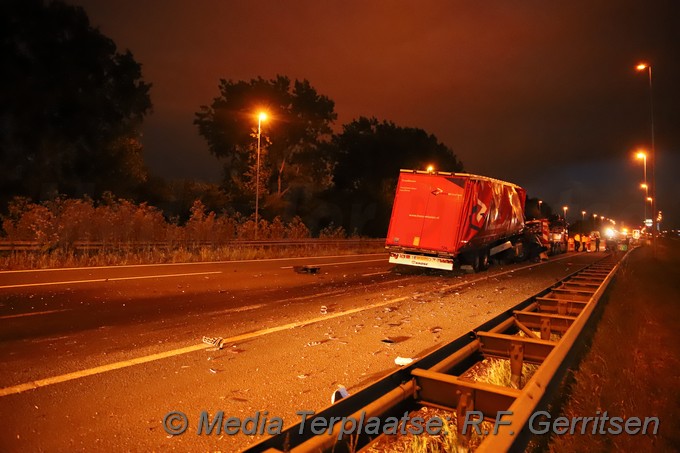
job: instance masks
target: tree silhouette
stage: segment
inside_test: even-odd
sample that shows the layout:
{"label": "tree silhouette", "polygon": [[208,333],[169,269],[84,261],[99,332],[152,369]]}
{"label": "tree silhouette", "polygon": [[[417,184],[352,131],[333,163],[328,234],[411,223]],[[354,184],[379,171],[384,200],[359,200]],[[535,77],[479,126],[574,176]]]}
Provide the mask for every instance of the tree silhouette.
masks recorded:
{"label": "tree silhouette", "polygon": [[333,139],[337,154],[336,158],[337,162],[333,175],[334,187],[328,195],[332,201],[342,209],[344,219],[337,219],[334,223],[340,223],[350,232],[356,231],[373,236],[383,237],[386,233],[400,169],[425,169],[430,165],[439,170],[456,172],[464,170],[462,164],[448,147],[438,141],[434,135],[428,134],[422,129],[398,126],[388,121],[379,121],[375,118],[361,117],[342,127],[344,131]]}
{"label": "tree silhouette", "polygon": [[151,108],[149,93],[150,85],[142,80],[140,66],[129,51],[118,53],[114,42],[92,27],[84,10],[58,1],[24,0],[5,0],[0,3],[0,83],[0,166],[2,173],[0,185],[4,196],[27,195],[37,199],[49,198],[55,193],[77,196],[88,194],[97,196],[108,190],[127,197],[148,177],[143,163],[139,129],[144,118]]}
{"label": "tree silhouette", "polygon": [[224,186],[239,211],[246,212],[252,209],[255,191],[256,157],[258,113],[264,110],[269,118],[262,123],[261,134],[260,194],[265,199],[264,206],[272,213],[291,212],[290,202],[302,193],[313,194],[328,187],[333,163],[330,159],[327,144],[332,131],[331,126],[337,116],[334,110],[334,102],[316,91],[307,80],[291,82],[289,78],[279,75],[268,81],[260,77],[247,82],[221,80],[219,86],[220,95],[214,99],[210,105],[203,105],[196,114],[194,122],[207,142],[211,153],[223,160],[225,173]]}

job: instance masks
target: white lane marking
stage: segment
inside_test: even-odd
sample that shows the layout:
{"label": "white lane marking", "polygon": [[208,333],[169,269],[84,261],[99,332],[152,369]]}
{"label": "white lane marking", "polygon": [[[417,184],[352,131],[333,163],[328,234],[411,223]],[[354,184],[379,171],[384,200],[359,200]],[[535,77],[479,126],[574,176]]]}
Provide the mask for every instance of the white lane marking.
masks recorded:
{"label": "white lane marking", "polygon": [[362,277],[370,276],[381,275],[388,274],[392,272],[390,271],[383,271],[379,272],[376,272],[372,273],[362,274]]}
{"label": "white lane marking", "polygon": [[23,317],[42,315],[61,312],[70,311],[73,309],[59,309],[57,310],[51,310],[39,312],[31,312],[12,315],[10,315],[0,316],[0,320],[3,319],[7,319]]}
{"label": "white lane marking", "polygon": [[0,286],[0,289],[29,287],[44,286],[59,285],[72,284],[95,283],[114,281],[135,280],[142,279],[163,278],[187,276],[209,275],[214,274],[221,274],[223,271],[214,271],[212,272],[186,273],[174,274],[164,274],[145,276],[121,277],[104,278],[83,280],[77,280],[53,282],[30,283]]}
{"label": "white lane marking", "polygon": [[[206,349],[206,345],[202,343],[182,348],[142,357],[83,370],[54,377],[36,380],[0,389],[0,397],[6,396],[51,385],[107,372],[136,365]],[[223,339],[225,343],[230,343],[247,340],[272,333],[321,322],[327,320],[360,312],[409,299],[409,295],[345,311],[309,319],[305,321],[296,322]],[[546,263],[535,263],[518,269],[514,269],[504,272],[504,274]],[[449,289],[470,284],[469,280],[445,288]],[[500,274],[495,274],[484,278],[494,277]],[[424,294],[434,293],[434,289]],[[473,281],[483,280],[481,278]]]}
{"label": "white lane marking", "polygon": [[[384,259],[375,259],[373,260],[366,260],[352,261],[344,262],[328,263],[324,263],[312,264],[315,266],[319,267],[336,266],[348,264],[368,263],[373,262],[388,262]],[[282,266],[284,267],[279,267],[282,269],[291,269],[295,266]]]}
{"label": "white lane marking", "polygon": [[264,304],[256,304],[254,305],[247,306],[235,308],[223,310],[219,310],[208,312],[201,313],[201,316],[206,315],[228,314],[232,313],[236,313],[253,310],[267,306]]}
{"label": "white lane marking", "polygon": [[[0,388],[0,397],[11,395],[34,389],[103,373],[136,365],[142,364],[205,349],[207,344],[201,343],[194,345],[150,355],[82,370],[57,376],[31,381],[8,387]],[[291,323],[225,338],[223,343],[232,343],[251,339],[269,334],[326,321],[331,319],[349,315],[409,299],[410,295],[389,300],[340,312]]]}
{"label": "white lane marking", "polygon": [[199,265],[222,264],[252,263],[256,262],[271,261],[302,260],[351,257],[370,256],[387,256],[385,251],[380,253],[341,255],[318,256],[310,257],[295,257],[245,260],[212,261],[192,262],[170,263],[143,264],[102,266],[82,267],[60,268],[34,269],[10,270],[0,271],[0,275],[5,274],[35,272],[65,271],[84,270],[107,269],[129,268],[148,267],[159,266],[157,267],[170,266],[182,266]]}

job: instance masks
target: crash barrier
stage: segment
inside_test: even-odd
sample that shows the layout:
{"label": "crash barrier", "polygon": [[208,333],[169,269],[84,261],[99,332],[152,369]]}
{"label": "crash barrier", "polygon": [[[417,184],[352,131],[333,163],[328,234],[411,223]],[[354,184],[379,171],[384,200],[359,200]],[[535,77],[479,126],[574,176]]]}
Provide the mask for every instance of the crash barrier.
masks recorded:
{"label": "crash barrier", "polygon": [[[329,246],[348,247],[364,245],[380,245],[385,243],[385,239],[331,239],[313,238],[309,239],[254,240],[244,241],[193,241],[189,240],[175,241],[140,242],[106,242],[76,241],[63,247],[67,249],[82,252],[92,252],[108,250],[124,250],[128,251],[159,249],[177,249],[182,248],[190,250],[211,247],[258,248],[301,248],[313,246]],[[50,245],[32,241],[0,241],[0,252],[28,251],[38,252],[52,249]]]}
{"label": "crash barrier", "polygon": [[[601,260],[569,276],[459,338],[351,396],[343,399],[306,420],[306,425],[297,424],[249,448],[247,452],[364,451],[386,442],[386,434],[373,436],[356,428],[359,420],[386,420],[394,417],[409,419],[424,407],[435,408],[456,416],[453,424],[458,430],[457,443],[464,448],[468,447],[472,429],[463,430],[473,414],[481,414],[484,421],[494,423],[475,451],[482,452],[521,451],[533,435],[527,423],[531,416],[552,401],[569,362],[574,359],[577,340],[582,338],[585,329],[593,320],[592,314],[620,265],[616,254],[607,254]],[[510,378],[508,385],[495,385],[470,378],[469,371],[483,363],[485,359],[496,359],[509,362]],[[528,380],[524,375],[524,364],[539,365],[534,374]],[[314,433],[310,426],[332,426],[323,434]],[[353,434],[343,436],[343,431]]]}

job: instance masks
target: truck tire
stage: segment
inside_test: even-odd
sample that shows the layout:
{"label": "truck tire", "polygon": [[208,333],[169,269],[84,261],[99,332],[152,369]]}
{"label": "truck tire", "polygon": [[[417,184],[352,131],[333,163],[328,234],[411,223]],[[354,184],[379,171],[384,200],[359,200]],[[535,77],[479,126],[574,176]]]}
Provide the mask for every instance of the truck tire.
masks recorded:
{"label": "truck tire", "polygon": [[483,249],[479,251],[479,271],[484,271],[488,269],[490,265],[490,259],[489,250],[487,249]]}
{"label": "truck tire", "polygon": [[517,248],[514,260],[516,262],[521,262],[526,260],[527,258],[527,247],[526,247],[524,242],[520,242],[518,248]]}

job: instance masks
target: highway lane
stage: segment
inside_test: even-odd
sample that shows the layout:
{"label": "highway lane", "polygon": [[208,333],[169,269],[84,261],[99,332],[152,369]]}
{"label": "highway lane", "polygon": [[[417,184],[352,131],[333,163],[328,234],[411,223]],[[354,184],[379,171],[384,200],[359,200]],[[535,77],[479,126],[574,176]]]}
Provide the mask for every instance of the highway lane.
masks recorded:
{"label": "highway lane", "polygon": [[[252,299],[266,299],[268,303],[272,302],[271,293],[278,293],[291,298],[336,288],[340,279],[345,280],[347,274],[359,279],[368,279],[386,273],[389,268],[385,254],[371,255],[306,258],[170,265],[127,266],[66,269],[31,272],[0,272],[0,322],[4,328],[0,331],[0,340],[28,338],[35,336],[49,336],[61,333],[133,322],[149,322],[161,316],[180,317],[205,312],[233,309],[251,304]],[[320,266],[321,270],[315,278],[293,272],[293,266],[311,264]]]}
{"label": "highway lane", "polygon": [[[0,375],[0,385],[30,378],[38,379],[87,366],[98,366],[109,361],[127,359],[129,350],[142,355],[158,352],[163,348],[176,349],[198,341],[212,330],[203,327],[207,323],[233,322],[229,330],[241,329],[257,330],[288,315],[311,298],[328,297],[346,293],[349,287],[360,292],[363,284],[372,285],[409,278],[391,272],[385,255],[371,255],[278,260],[261,260],[254,262],[195,263],[178,266],[135,266],[60,270],[40,272],[39,283],[54,283],[49,285],[29,286],[36,281],[21,272],[4,273],[4,288],[0,290],[0,356],[12,358],[6,364],[6,372]],[[320,265],[319,274],[296,274],[291,267],[302,263]],[[30,365],[35,362],[43,364],[37,369]],[[143,279],[129,279],[136,276],[151,277]]]}
{"label": "highway lane", "polygon": [[[32,335],[0,341],[0,356],[7,371],[1,376],[3,388],[104,366],[102,370],[40,388],[0,397],[1,413],[0,422],[9,428],[0,438],[17,449],[61,451],[111,449],[120,450],[233,450],[254,441],[255,437],[239,436],[222,439],[190,435],[168,439],[159,422],[169,409],[183,410],[195,417],[203,410],[223,410],[244,416],[263,408],[294,423],[295,410],[320,408],[327,404],[330,391],[340,382],[355,390],[394,368],[395,355],[417,357],[443,341],[454,338],[506,307],[597,258],[595,254],[563,256],[543,266],[509,266],[476,275],[443,276],[433,272],[398,274],[384,261],[327,266],[319,275],[299,275],[286,268],[291,263],[264,264],[272,275],[259,276],[257,265],[231,279],[240,291],[219,286],[214,275],[176,277],[177,281],[163,279],[152,291],[146,287],[153,279],[92,283],[52,290],[61,295],[50,298],[44,288],[9,289],[1,295],[4,304],[20,292],[15,303],[33,293],[51,300],[44,308],[55,309],[61,304],[53,300],[67,298],[76,313],[92,315],[98,310],[79,307],[84,292],[107,300],[101,304],[120,316],[120,322],[96,325],[55,330],[50,336],[37,331]],[[199,343],[202,335],[218,335],[230,339],[223,350],[209,352]],[[21,319],[24,327],[44,323],[42,315],[0,319],[0,327]],[[148,308],[127,319],[130,298]],[[139,364],[139,359],[156,354],[168,354]],[[162,311],[164,300],[174,310]],[[148,292],[157,291],[160,297],[148,297]],[[65,424],[79,431],[64,431]],[[396,338],[394,343],[382,342],[387,338]],[[64,312],[44,316],[66,316]]]}

